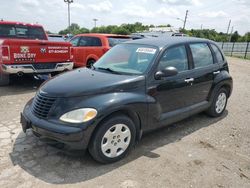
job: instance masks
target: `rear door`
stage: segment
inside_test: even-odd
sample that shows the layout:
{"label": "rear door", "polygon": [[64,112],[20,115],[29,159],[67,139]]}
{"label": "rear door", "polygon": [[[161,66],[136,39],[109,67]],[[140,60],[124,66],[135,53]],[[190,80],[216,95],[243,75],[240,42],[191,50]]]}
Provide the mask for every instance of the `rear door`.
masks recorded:
{"label": "rear door", "polygon": [[194,104],[209,100],[208,99],[208,97],[215,75],[219,73],[220,68],[218,63],[216,62],[214,57],[213,57],[211,49],[209,44],[204,42],[205,43],[193,43],[189,44],[189,48],[192,59],[192,65],[193,69],[191,72],[191,79],[193,79],[192,85],[193,85],[192,103]]}
{"label": "rear door", "polygon": [[79,56],[80,62],[84,63],[83,64],[83,66],[86,66],[87,61],[91,59],[98,60],[103,54],[103,49],[101,39],[98,37],[94,37],[84,36],[80,38],[79,45],[78,44],[81,54]]}

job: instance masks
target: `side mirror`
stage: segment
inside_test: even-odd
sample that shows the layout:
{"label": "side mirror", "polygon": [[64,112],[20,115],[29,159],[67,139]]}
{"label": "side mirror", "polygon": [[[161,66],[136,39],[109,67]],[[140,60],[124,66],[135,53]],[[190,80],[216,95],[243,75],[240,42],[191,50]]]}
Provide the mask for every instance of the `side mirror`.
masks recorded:
{"label": "side mirror", "polygon": [[159,80],[164,77],[169,77],[174,76],[178,74],[178,70],[174,67],[166,67],[166,68],[160,71],[157,71],[155,74],[155,79]]}

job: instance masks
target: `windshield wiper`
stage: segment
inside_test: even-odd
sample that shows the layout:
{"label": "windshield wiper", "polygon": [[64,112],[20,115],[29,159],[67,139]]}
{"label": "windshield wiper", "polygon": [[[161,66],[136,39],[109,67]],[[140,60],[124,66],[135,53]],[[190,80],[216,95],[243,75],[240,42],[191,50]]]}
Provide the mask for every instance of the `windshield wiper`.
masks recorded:
{"label": "windshield wiper", "polygon": [[95,70],[97,68],[98,69],[107,71],[112,73],[119,74],[120,74],[120,73],[110,68],[99,67],[95,67]]}

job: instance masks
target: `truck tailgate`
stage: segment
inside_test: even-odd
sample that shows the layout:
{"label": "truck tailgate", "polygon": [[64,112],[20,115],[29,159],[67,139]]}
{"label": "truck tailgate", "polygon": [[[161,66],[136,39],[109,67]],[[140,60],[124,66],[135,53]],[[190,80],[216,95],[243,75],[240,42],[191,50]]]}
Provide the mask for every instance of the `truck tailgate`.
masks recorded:
{"label": "truck tailgate", "polygon": [[43,40],[44,41],[38,40],[15,40],[9,39],[4,42],[4,46],[5,45],[9,46],[10,55],[10,59],[9,63],[19,64],[28,63],[52,63],[67,62],[71,60],[71,44],[67,42],[55,42]]}

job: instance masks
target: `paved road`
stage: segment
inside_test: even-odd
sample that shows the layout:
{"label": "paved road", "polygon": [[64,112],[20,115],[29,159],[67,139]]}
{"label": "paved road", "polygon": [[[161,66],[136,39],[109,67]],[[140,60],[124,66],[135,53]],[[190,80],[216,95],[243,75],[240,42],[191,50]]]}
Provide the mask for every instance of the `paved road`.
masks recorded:
{"label": "paved road", "polygon": [[203,114],[196,115],[186,120],[169,127],[154,132],[144,136],[141,142],[133,149],[128,157],[121,161],[114,164],[106,165],[101,165],[92,160],[88,154],[84,155],[77,153],[77,155],[68,155],[56,149],[41,142],[28,131],[26,134],[22,133],[19,121],[19,115],[25,104],[34,94],[40,82],[33,80],[29,78],[16,80],[10,87],[0,87],[0,187],[52,187],[56,186],[71,187],[142,187],[236,187],[250,187],[250,97],[250,61],[233,58],[229,58],[231,74],[234,76],[234,89],[233,94],[229,101],[227,110],[221,118],[210,118]]}

